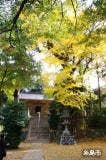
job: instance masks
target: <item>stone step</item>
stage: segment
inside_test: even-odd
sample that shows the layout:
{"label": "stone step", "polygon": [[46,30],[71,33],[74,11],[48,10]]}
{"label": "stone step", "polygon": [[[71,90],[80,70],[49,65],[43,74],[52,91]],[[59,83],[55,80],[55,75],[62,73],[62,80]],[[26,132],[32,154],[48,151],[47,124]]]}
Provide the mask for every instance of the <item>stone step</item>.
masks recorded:
{"label": "stone step", "polygon": [[47,131],[48,127],[49,126],[45,127],[47,126],[38,126],[40,127],[36,126],[31,126],[31,129],[35,129],[33,130],[37,129],[41,129],[45,130],[46,129]]}
{"label": "stone step", "polygon": [[35,134],[44,135],[49,135],[49,132],[36,132],[32,131],[34,132],[29,133],[32,134],[37,135]]}
{"label": "stone step", "polygon": [[45,117],[41,117],[39,125],[39,129],[38,126],[38,117],[35,117],[31,118],[29,128],[29,132],[27,137],[26,140],[27,141],[33,142],[33,141],[37,142],[38,140],[38,142],[45,141],[43,142],[48,141],[49,141],[49,127],[48,123],[47,116]]}
{"label": "stone step", "polygon": [[44,140],[40,139],[42,140],[27,140],[24,142],[33,143],[49,143],[51,141],[47,140],[43,139]]}
{"label": "stone step", "polygon": [[31,138],[40,139],[48,139],[50,137],[48,136],[42,136],[36,135],[32,135],[28,138],[26,139],[33,139]]}
{"label": "stone step", "polygon": [[25,140],[30,141],[36,141],[34,140],[38,141],[42,141],[40,140],[45,141],[43,140],[47,141],[49,140],[49,139],[48,135],[47,137],[43,137],[33,136],[28,138]]}
{"label": "stone step", "polygon": [[43,139],[41,138],[47,138],[48,140],[49,136],[50,135],[32,135],[28,138],[36,138],[41,139],[39,138]]}
{"label": "stone step", "polygon": [[49,141],[49,138],[47,136],[46,138],[40,137],[39,138],[34,136],[34,137],[27,138],[26,140],[29,141],[36,141],[34,140],[39,141]]}
{"label": "stone step", "polygon": [[40,129],[41,128],[46,129],[50,126],[46,125],[41,125],[41,123],[38,127],[38,125],[31,125],[31,128],[34,129]]}
{"label": "stone step", "polygon": [[38,123],[40,124],[36,123],[37,124],[33,123],[35,124],[30,123],[31,126],[34,127],[39,127],[37,126],[44,127],[48,127],[49,125],[45,123]]}
{"label": "stone step", "polygon": [[48,133],[50,131],[47,129],[48,130],[44,129],[46,130],[42,129],[34,129],[36,130],[32,129],[31,128],[30,132],[37,132]]}
{"label": "stone step", "polygon": [[49,132],[49,131],[48,127],[47,129],[39,128],[41,129],[36,128],[36,129],[31,128],[30,131],[35,132]]}
{"label": "stone step", "polygon": [[43,139],[48,138],[49,138],[49,135],[38,135],[40,134],[36,135],[38,134],[34,135],[36,134],[32,134],[31,133],[30,138],[34,137],[37,138],[45,138]]}
{"label": "stone step", "polygon": [[37,134],[33,133],[31,135],[30,133],[30,137],[29,135],[26,139],[34,139],[32,138],[37,139],[49,139],[49,134],[43,134],[35,133]]}

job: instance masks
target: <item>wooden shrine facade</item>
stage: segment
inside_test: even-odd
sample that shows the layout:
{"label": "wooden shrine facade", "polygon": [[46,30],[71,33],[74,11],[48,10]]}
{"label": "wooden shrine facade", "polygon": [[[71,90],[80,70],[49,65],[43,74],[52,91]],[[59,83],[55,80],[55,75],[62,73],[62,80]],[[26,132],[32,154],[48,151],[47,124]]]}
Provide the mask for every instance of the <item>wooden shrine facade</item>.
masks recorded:
{"label": "wooden shrine facade", "polygon": [[28,111],[31,117],[32,116],[36,115],[37,112],[40,112],[42,114],[48,114],[48,108],[52,102],[54,100],[50,99],[44,98],[46,97],[42,94],[32,93],[28,94],[30,93],[20,93],[19,96],[19,100],[20,100],[24,101],[28,109]]}

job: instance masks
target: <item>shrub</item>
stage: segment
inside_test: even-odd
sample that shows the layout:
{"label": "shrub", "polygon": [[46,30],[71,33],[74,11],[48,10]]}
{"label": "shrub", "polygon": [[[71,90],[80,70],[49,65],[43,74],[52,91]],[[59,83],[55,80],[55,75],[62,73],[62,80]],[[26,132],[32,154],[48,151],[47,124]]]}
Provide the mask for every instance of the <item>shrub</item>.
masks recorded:
{"label": "shrub", "polygon": [[106,108],[104,108],[100,111],[102,112],[98,111],[98,110],[93,113],[92,116],[89,117],[88,122],[88,126],[89,128],[98,129],[106,129]]}
{"label": "shrub", "polygon": [[50,115],[48,120],[50,129],[56,130],[58,126],[59,120],[59,116],[56,114],[52,114]]}
{"label": "shrub", "polygon": [[7,143],[10,148],[17,148],[20,143],[23,140],[21,139],[22,129],[28,124],[28,120],[27,111],[25,105],[22,103],[15,102],[8,104],[4,107],[2,109],[2,116],[4,117],[3,120],[4,131],[6,134],[6,139]]}

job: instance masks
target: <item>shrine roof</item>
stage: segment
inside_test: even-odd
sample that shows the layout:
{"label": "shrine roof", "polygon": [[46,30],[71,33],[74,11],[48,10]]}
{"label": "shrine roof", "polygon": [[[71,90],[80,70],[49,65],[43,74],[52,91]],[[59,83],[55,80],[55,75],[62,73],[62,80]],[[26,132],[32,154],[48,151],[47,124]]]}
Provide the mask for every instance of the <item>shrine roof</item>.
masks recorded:
{"label": "shrine roof", "polygon": [[39,94],[35,93],[37,94],[32,93],[28,94],[30,93],[20,93],[19,95],[19,99],[22,100],[52,100],[54,99],[50,99],[46,97],[42,94]]}

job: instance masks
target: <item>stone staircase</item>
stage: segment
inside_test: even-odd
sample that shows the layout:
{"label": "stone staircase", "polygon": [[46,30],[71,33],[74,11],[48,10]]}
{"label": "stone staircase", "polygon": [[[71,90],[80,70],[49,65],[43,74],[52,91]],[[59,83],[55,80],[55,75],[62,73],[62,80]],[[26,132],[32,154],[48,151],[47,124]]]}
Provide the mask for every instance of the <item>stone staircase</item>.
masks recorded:
{"label": "stone staircase", "polygon": [[49,142],[49,129],[48,120],[48,116],[44,114],[41,114],[40,117],[37,115],[33,115],[30,121],[28,132],[27,136],[26,141],[31,142]]}

